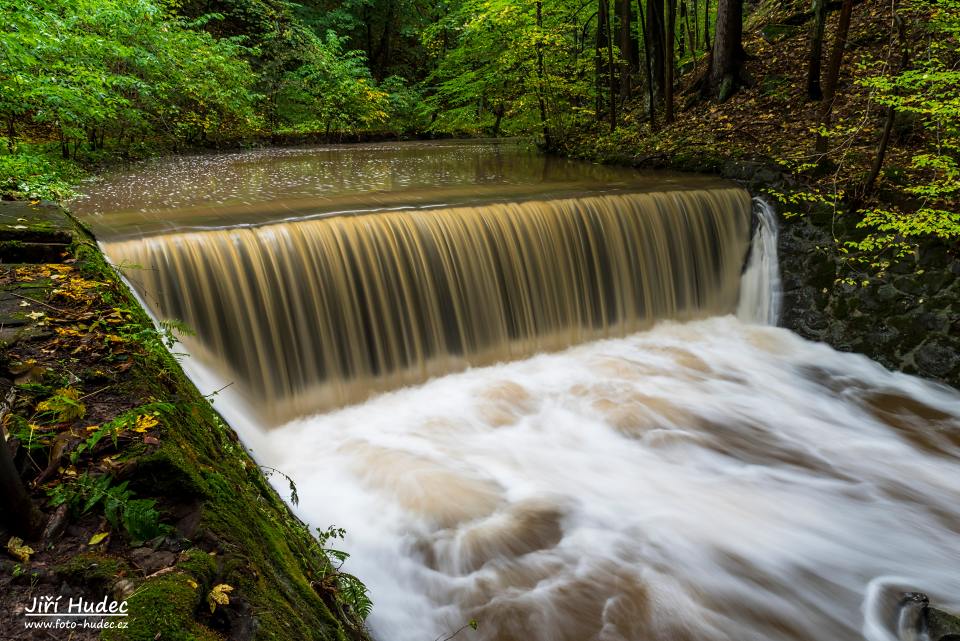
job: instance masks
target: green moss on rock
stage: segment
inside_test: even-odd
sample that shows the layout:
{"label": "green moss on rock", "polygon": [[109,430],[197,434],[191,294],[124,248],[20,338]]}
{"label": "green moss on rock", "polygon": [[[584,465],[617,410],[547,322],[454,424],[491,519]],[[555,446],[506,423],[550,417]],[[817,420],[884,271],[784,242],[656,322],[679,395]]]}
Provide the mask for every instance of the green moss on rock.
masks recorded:
{"label": "green moss on rock", "polygon": [[195,614],[204,599],[205,593],[194,579],[189,574],[182,572],[173,572],[147,580],[141,584],[127,600],[129,615],[126,619],[130,626],[122,630],[106,630],[101,637],[107,640],[153,641],[159,639],[166,641],[212,641],[223,638],[195,619]]}
{"label": "green moss on rock", "polygon": [[217,572],[217,564],[214,556],[197,548],[192,548],[184,552],[177,565],[178,568],[190,574],[198,584],[207,588],[212,588]]}
{"label": "green moss on rock", "polygon": [[74,585],[85,586],[95,590],[106,591],[117,578],[129,572],[129,568],[123,560],[110,556],[92,553],[82,553],[75,556],[68,561],[54,568],[55,572],[67,582]]}

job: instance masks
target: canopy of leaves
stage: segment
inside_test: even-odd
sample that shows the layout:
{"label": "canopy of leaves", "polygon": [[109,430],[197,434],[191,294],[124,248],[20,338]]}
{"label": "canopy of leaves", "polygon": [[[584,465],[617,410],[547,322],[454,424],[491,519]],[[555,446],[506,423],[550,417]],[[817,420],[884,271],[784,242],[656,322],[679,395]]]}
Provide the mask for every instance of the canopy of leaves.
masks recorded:
{"label": "canopy of leaves", "polygon": [[[594,114],[593,45],[588,41],[593,17],[586,5],[565,0],[547,0],[540,5],[540,19],[538,24],[536,3],[517,3],[506,0],[462,0],[451,8],[450,12],[424,32],[423,41],[433,61],[434,69],[427,80],[432,92],[429,103],[438,115],[432,126],[438,130],[500,133],[501,129],[509,134],[528,134],[540,131],[544,124],[558,134],[586,123],[586,117]],[[544,102],[546,123],[541,122],[540,99]],[[542,70],[537,56],[542,56]]]}
{"label": "canopy of leaves", "polygon": [[[136,153],[140,147],[210,145],[234,141],[280,129],[347,132],[421,127],[423,110],[418,92],[401,80],[388,77],[380,88],[370,73],[364,53],[345,49],[345,39],[329,31],[320,34],[295,16],[293,5],[281,0],[222,3],[223,13],[199,13],[199,3],[180,3],[161,0],[0,0],[0,15],[6,28],[0,36],[0,115],[7,151],[17,151],[22,141],[52,142],[64,158],[96,159],[106,153]],[[63,194],[59,186],[31,191],[31,173],[44,162],[22,159],[1,161],[11,182],[3,188],[10,195],[34,193]],[[39,173],[49,178],[56,167]]]}
{"label": "canopy of leaves", "polygon": [[66,155],[69,142],[91,141],[96,145],[106,137],[129,141],[140,137],[157,135],[185,141],[228,136],[257,127],[249,65],[243,60],[244,48],[235,40],[217,40],[204,31],[195,30],[151,0],[0,0],[0,13],[7,28],[0,42],[0,113],[14,131],[18,119],[45,125],[57,133]]}

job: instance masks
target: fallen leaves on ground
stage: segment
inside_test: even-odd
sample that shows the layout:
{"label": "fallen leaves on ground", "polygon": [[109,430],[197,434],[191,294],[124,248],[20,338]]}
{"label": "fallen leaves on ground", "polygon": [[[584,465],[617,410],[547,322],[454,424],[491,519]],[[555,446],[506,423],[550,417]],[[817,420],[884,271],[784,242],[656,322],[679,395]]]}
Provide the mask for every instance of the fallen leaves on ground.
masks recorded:
{"label": "fallen leaves on ground", "polygon": [[24,563],[29,562],[30,556],[34,554],[35,550],[25,544],[21,538],[17,537],[11,537],[8,542],[6,548],[10,555]]}
{"label": "fallen leaves on ground", "polygon": [[227,584],[219,584],[214,586],[208,595],[208,601],[211,613],[215,612],[217,605],[228,605],[230,602],[229,594],[233,589],[233,587]]}

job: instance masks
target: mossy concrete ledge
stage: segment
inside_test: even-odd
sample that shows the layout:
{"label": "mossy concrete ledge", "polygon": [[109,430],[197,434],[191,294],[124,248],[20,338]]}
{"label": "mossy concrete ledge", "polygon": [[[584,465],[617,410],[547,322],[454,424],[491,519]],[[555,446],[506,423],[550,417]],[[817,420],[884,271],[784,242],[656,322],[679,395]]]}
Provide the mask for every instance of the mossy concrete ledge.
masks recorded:
{"label": "mossy concrete ledge", "polygon": [[[73,637],[139,641],[237,639],[347,641],[368,639],[361,617],[340,597],[338,575],[315,537],[281,499],[229,427],[185,375],[144,310],[105,259],[90,234],[62,208],[50,203],[0,203],[1,298],[6,303],[0,379],[2,397],[16,397],[4,422],[9,447],[31,497],[47,521],[43,537],[27,542],[35,551],[26,559],[0,554],[0,608],[19,613],[30,594],[83,594],[97,601],[108,596],[128,603],[127,626]],[[86,508],[81,480],[108,478],[111,489],[119,487],[129,496],[156,507],[161,535],[137,541],[136,529],[103,507]],[[50,399],[58,396],[82,400],[84,412],[50,412]],[[17,524],[0,525],[0,546],[7,546]],[[109,425],[109,437],[92,443],[90,435]],[[22,620],[7,617],[0,626],[18,626],[23,634]],[[38,459],[51,462],[42,472],[29,461]],[[83,499],[76,504],[56,499],[77,494]],[[29,252],[16,243],[29,243]]]}

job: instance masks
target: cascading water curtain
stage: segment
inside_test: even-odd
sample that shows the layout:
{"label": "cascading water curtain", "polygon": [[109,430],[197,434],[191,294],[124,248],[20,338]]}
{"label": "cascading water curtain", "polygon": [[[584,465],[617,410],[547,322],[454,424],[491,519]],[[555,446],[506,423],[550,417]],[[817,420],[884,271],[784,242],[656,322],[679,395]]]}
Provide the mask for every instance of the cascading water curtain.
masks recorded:
{"label": "cascading water curtain", "polygon": [[[751,200],[746,190],[731,188],[597,196],[403,212],[389,212],[267,225],[262,227],[173,234],[105,245],[113,261],[145,267],[127,276],[160,318],[181,320],[197,334],[184,340],[192,354],[206,354],[278,420],[362,400],[373,392],[393,389],[468,367],[511,360],[601,338],[621,336],[647,328],[662,319],[687,320],[735,312],[741,287],[741,273],[748,247]],[[762,229],[752,259],[775,260],[775,242],[767,249],[768,233]]]}

